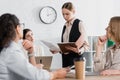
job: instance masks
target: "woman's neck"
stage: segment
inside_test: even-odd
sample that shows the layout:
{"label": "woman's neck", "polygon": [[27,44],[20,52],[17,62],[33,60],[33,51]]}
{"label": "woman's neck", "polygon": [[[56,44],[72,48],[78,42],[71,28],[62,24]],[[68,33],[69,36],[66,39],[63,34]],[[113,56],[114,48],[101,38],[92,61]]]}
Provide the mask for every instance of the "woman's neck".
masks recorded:
{"label": "woman's neck", "polygon": [[68,22],[67,20],[67,23],[70,23],[74,18],[75,17],[71,18]]}

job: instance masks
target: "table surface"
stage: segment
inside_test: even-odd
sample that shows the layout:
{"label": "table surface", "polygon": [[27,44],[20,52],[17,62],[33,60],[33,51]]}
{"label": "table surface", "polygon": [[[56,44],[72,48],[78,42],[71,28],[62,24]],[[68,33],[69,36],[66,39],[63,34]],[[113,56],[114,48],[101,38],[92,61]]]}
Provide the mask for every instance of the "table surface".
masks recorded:
{"label": "table surface", "polygon": [[[85,80],[120,80],[120,75],[115,75],[117,76],[85,76]],[[75,75],[71,74],[68,74],[65,79],[56,79],[59,80],[77,80],[79,79],[75,79]]]}

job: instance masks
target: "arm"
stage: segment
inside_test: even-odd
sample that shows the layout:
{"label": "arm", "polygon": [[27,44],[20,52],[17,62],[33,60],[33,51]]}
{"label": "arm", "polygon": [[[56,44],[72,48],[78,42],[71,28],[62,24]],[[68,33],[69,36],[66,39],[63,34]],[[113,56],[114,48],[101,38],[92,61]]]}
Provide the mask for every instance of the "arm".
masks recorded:
{"label": "arm", "polygon": [[28,59],[30,63],[38,68],[42,68],[43,66],[43,64],[37,64],[35,59],[35,55],[34,51],[33,44],[31,41],[25,40],[22,42],[23,47],[28,51],[28,58],[30,59]]}
{"label": "arm", "polygon": [[78,48],[82,47],[83,43],[84,43],[85,39],[86,36],[84,27],[81,21],[79,24],[79,30],[81,34],[81,35],[76,42],[76,44]]}
{"label": "arm", "polygon": [[100,73],[101,75],[105,76],[116,75],[120,75],[120,70],[115,70],[107,69],[109,70],[105,70]]}
{"label": "arm", "polygon": [[[103,54],[103,50],[104,44],[105,44],[107,40],[106,36],[102,36],[98,38],[98,40],[96,48],[96,54],[94,56],[94,70],[97,71],[101,71],[105,68],[104,67],[106,60],[106,54]],[[106,51],[106,53],[107,53],[107,52]]]}
{"label": "arm", "polygon": [[22,43],[23,47],[28,51],[29,62],[34,65],[36,65],[35,57],[34,54],[34,50],[32,42],[28,41],[29,40],[24,40]]}
{"label": "arm", "polygon": [[38,69],[29,63],[22,53],[21,51],[12,51],[14,52],[10,52],[10,54],[8,58],[6,63],[8,68],[8,70],[9,70],[14,73],[18,75],[23,77],[24,78],[30,80],[47,80],[59,78],[64,78],[66,76],[67,70],[65,68],[57,70],[53,72],[49,72],[43,69]]}
{"label": "arm", "polygon": [[89,49],[88,36],[86,34],[86,30],[85,32],[84,26],[82,22],[80,22],[79,25],[79,30],[81,33],[81,35],[76,42],[77,47],[80,53],[81,52],[88,51]]}
{"label": "arm", "polygon": [[81,34],[78,39],[75,43],[77,47],[78,48],[70,47],[72,46],[67,46],[66,48],[76,53],[84,52],[85,51],[89,50],[89,48],[88,37],[87,36],[82,22],[80,22],[78,28],[79,26],[78,30],[79,28],[79,31]]}
{"label": "arm", "polygon": [[12,51],[14,50],[11,51],[6,63],[9,71],[11,71],[11,73],[15,73],[17,75],[21,76],[26,79],[31,80],[40,80],[49,79],[50,77],[49,71],[48,73],[46,70],[36,68],[36,67],[29,63],[27,59],[24,57],[23,52],[24,51],[16,50]]}

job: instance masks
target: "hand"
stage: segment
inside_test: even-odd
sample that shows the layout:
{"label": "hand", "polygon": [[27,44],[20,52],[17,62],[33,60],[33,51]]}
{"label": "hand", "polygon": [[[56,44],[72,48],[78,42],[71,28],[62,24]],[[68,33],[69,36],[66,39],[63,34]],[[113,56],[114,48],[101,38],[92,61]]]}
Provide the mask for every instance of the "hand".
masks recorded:
{"label": "hand", "polygon": [[41,69],[45,66],[42,64],[36,64],[36,66],[37,68]]}
{"label": "hand", "polygon": [[101,75],[105,76],[116,75],[120,75],[120,71],[118,70],[112,70],[108,69],[110,70],[105,70],[100,73]]}
{"label": "hand", "polygon": [[22,44],[23,46],[29,53],[33,53],[33,43],[31,41],[27,40],[23,40]]}
{"label": "hand", "polygon": [[107,40],[107,38],[105,34],[104,36],[100,36],[98,39],[98,41],[97,45],[99,46],[103,46]]}
{"label": "hand", "polygon": [[60,51],[50,50],[50,52],[52,52],[54,54],[58,53]]}
{"label": "hand", "polygon": [[65,78],[66,75],[68,70],[67,68],[63,68],[59,69],[51,73],[53,74],[52,79],[61,79]]}
{"label": "hand", "polygon": [[79,53],[79,48],[77,48],[70,46],[66,46],[65,48],[76,53]]}

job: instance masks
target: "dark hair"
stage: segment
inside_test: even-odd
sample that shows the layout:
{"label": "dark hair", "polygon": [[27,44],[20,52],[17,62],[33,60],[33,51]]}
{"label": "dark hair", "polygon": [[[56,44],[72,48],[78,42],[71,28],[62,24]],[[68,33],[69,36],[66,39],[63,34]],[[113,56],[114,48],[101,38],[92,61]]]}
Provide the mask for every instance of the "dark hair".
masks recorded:
{"label": "dark hair", "polygon": [[25,36],[27,33],[28,32],[32,30],[29,29],[24,29],[23,32],[23,39],[26,39]]}
{"label": "dark hair", "polygon": [[11,41],[15,39],[16,37],[16,33],[15,28],[16,30],[17,25],[19,25],[19,20],[14,14],[6,13],[0,16],[0,53],[1,51],[4,47],[8,47]]}
{"label": "dark hair", "polygon": [[62,9],[64,8],[70,10],[71,12],[74,8],[73,4],[71,2],[67,2],[63,4]]}

